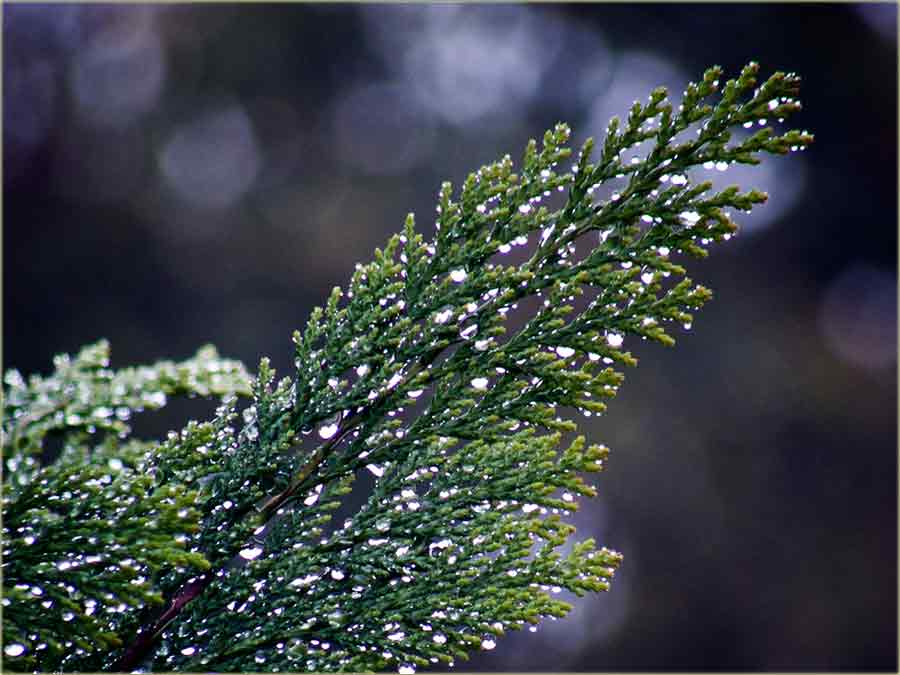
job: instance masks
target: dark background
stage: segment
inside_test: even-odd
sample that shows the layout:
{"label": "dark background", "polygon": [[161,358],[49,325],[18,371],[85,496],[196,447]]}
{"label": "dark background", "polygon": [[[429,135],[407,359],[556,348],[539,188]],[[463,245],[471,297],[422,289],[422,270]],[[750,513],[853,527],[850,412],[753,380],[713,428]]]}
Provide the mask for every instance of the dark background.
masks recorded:
{"label": "dark background", "polygon": [[[340,284],[415,210],[428,231],[437,188],[508,152],[519,157],[525,142],[559,119],[572,123],[577,139],[602,132],[608,117],[663,83],[676,95],[709,64],[720,63],[731,76],[750,60],[803,75],[805,108],[793,122],[817,135],[811,150],[716,178],[770,191],[770,202],[748,218],[742,234],[693,267],[692,276],[717,294],[673,350],[646,344],[629,345],[641,361],[604,417],[584,421],[585,432],[613,448],[608,470],[597,479],[601,496],[577,514],[579,532],[623,552],[626,559],[610,593],[580,600],[568,619],[508,637],[461,667],[467,670],[614,671],[727,670],[897,670],[897,290],[897,11],[895,5],[624,5],[484,6],[247,5],[145,6],[3,6],[3,366],[46,372],[54,355],[106,336],[113,344],[114,365],[186,357],[205,341],[253,366],[265,354],[283,371],[291,364],[290,334],[334,285]],[[152,416],[142,430],[157,434],[209,409],[195,406]]]}

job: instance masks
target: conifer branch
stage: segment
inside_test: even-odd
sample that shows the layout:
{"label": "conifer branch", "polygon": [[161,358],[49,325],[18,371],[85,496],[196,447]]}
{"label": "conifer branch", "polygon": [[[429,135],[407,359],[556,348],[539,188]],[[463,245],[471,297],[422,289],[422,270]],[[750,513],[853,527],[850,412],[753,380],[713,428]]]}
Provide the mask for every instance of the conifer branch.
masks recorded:
{"label": "conifer branch", "polygon": [[[157,610],[133,611],[108,625],[105,650],[38,650],[38,639],[12,625],[22,651],[12,662],[23,667],[192,670],[411,670],[492,647],[503,632],[567,613],[569,606],[554,594],[605,591],[622,556],[589,540],[574,543],[565,557],[558,551],[575,529],[562,518],[596,490],[581,475],[601,471],[609,450],[579,436],[564,444],[562,435],[576,430],[572,413],[601,414],[623,379],[612,366],[637,364],[623,343],[636,337],[674,344],[666,324],[686,324],[712,293],[687,279],[675,255],[705,256],[709,244],[727,239],[737,230],[729,210],[748,211],[767,196],[730,187],[718,192],[691,177],[699,167],[759,162],[759,155],[805,148],[813,136],[797,130],[777,135],[769,128],[733,143],[731,129],[797,112],[798,77],[778,72],[756,88],[757,65],[751,64],[719,91],[719,67],[688,86],[676,111],[661,88],[632,107],[624,123],[613,119],[597,152],[588,140],[569,171],[560,167],[571,155],[568,126],[560,124],[527,146],[519,174],[508,156],[469,175],[457,197],[448,182],[439,190],[435,238],[428,242],[415,229],[412,215],[371,264],[358,266],[346,291],[337,288],[295,336],[295,372],[279,381],[264,358],[243,411],[229,395],[210,422],[192,422],[158,446],[140,445],[141,468],[158,493],[175,494],[195,528],[180,536],[188,550],[180,560],[166,553],[151,570]],[[4,440],[24,457],[40,453],[39,431],[66,400],[57,391],[44,408],[18,393],[17,425],[4,429]],[[356,483],[369,492],[365,504],[342,524],[329,526],[329,518]],[[4,583],[23,583],[17,600],[27,606],[34,575],[20,566],[10,575],[4,562]],[[4,524],[34,516],[15,495],[4,499]],[[74,435],[81,460],[96,467],[102,446]],[[82,414],[93,415],[104,400],[91,389]],[[32,465],[28,485],[55,466]],[[83,602],[69,598],[72,613],[85,614]],[[126,452],[118,442],[107,451]]]}

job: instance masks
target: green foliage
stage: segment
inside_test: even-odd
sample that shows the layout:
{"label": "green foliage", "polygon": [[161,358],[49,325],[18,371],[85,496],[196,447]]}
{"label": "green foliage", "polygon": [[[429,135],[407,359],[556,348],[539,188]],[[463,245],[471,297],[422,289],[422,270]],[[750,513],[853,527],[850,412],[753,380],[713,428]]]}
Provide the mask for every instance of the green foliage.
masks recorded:
{"label": "green foliage", "polygon": [[[573,527],[563,517],[594,491],[582,475],[602,470],[608,449],[563,435],[576,430],[575,413],[599,414],[623,379],[613,366],[637,363],[622,344],[637,337],[673,345],[670,324],[687,324],[711,292],[685,278],[675,255],[701,256],[737,230],[729,210],[746,211],[766,199],[764,193],[692,183],[687,171],[702,165],[759,162],[758,155],[804,148],[813,137],[795,130],[777,136],[769,127],[731,145],[731,129],[765,118],[782,118],[798,109],[796,76],[776,73],[757,89],[755,63],[719,90],[720,68],[710,68],[674,111],[661,88],[633,106],[624,124],[613,118],[597,153],[589,140],[567,170],[569,128],[561,124],[527,147],[519,174],[508,156],[469,176],[457,197],[448,183],[439,190],[435,239],[428,241],[414,229],[413,216],[368,265],[358,265],[346,292],[338,288],[295,337],[295,371],[279,382],[265,358],[248,393],[241,368],[206,351],[189,363],[111,373],[105,366],[105,346],[90,348],[45,381],[8,375],[3,429],[7,471],[4,480],[4,633],[24,650],[5,664],[15,669],[132,669],[139,665],[162,670],[409,670],[491,647],[503,632],[566,613],[570,606],[553,595],[606,590],[621,556],[588,540],[570,544]],[[211,421],[190,424],[160,444],[123,440],[129,411],[163,402],[166,393],[251,394],[241,412],[230,395]],[[328,521],[356,484],[366,493],[364,504],[339,525]],[[52,430],[66,439],[59,461],[41,464],[42,437]],[[163,601],[156,613],[141,606]],[[79,563],[62,571],[60,560]]]}
{"label": "green foliage", "polygon": [[[125,612],[164,601],[151,579],[162,569],[172,566],[205,569],[210,565],[199,552],[186,550],[187,538],[198,528],[197,492],[172,483],[158,483],[146,469],[158,443],[133,439],[128,421],[134,412],[163,407],[169,396],[249,394],[249,376],[239,362],[220,359],[213,347],[202,348],[194,358],[179,364],[164,362],[151,366],[114,371],[109,368],[109,345],[103,342],[84,348],[74,359],[62,355],[55,360],[56,371],[49,378],[31,377],[27,384],[16,370],[6,373],[3,403],[3,626],[7,668],[47,670],[65,666],[74,655],[105,653],[131,637],[121,631]],[[58,457],[50,458],[44,439],[55,436],[63,441]],[[10,645],[26,647],[18,658],[8,658],[18,650]]]}

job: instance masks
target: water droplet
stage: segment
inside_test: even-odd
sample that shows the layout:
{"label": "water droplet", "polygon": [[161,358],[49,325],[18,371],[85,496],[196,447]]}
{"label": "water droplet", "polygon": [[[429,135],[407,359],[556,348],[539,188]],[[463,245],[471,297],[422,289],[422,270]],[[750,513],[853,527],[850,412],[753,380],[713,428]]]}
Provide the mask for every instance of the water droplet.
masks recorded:
{"label": "water droplet", "polygon": [[540,242],[539,246],[544,246],[549,239],[552,235],[555,228],[555,224],[551,224],[542,230]]}
{"label": "water droplet", "polygon": [[518,207],[518,211],[522,214],[528,214],[532,209],[531,205],[529,204],[523,204]]}
{"label": "water droplet", "polygon": [[671,176],[671,181],[673,185],[682,185],[687,184],[688,180],[686,176],[679,174]]}
{"label": "water droplet", "polygon": [[488,650],[493,650],[496,646],[496,642],[490,638],[483,640],[481,645],[483,649]]}
{"label": "water droplet", "polygon": [[488,339],[479,340],[475,341],[474,346],[475,350],[480,351],[484,351],[488,349],[491,341],[488,337]]}
{"label": "water droplet", "polygon": [[471,381],[471,385],[474,389],[479,390],[486,390],[489,382],[487,378],[479,377],[480,378],[475,378]]}
{"label": "water droplet", "polygon": [[434,633],[432,640],[437,644],[444,644],[448,641],[447,640],[446,636],[440,633],[436,633],[435,635]]}
{"label": "water droplet", "polygon": [[390,527],[390,521],[386,520],[381,520],[376,522],[375,526],[377,531],[384,532],[391,528]]}
{"label": "water droplet", "polygon": [[663,246],[658,248],[658,252],[660,256],[665,257],[667,257],[670,253],[670,249],[667,247]]}
{"label": "water droplet", "polygon": [[196,650],[194,647],[187,647],[181,650],[181,654],[186,656],[190,656],[194,654]]}
{"label": "water droplet", "polygon": [[461,283],[465,281],[467,277],[467,272],[463,269],[457,269],[450,272],[450,276],[451,280],[455,283]]}
{"label": "water droplet", "polygon": [[508,253],[511,249],[511,245],[507,243],[503,244],[502,244],[498,247],[498,251],[503,254],[504,254]]}
{"label": "water droplet", "polygon": [[472,325],[465,329],[460,332],[460,336],[464,339],[468,339],[472,337],[476,332],[477,334],[478,326],[476,325]]}
{"label": "water droplet", "polygon": [[315,574],[310,574],[305,576],[294,579],[288,586],[294,587],[298,587],[307,586],[320,578]]}
{"label": "water droplet", "polygon": [[3,649],[5,654],[12,657],[19,656],[25,652],[25,647],[21,644],[16,643],[8,645]]}
{"label": "water droplet", "polygon": [[147,394],[144,399],[146,404],[150,406],[158,406],[160,407],[165,405],[167,400],[165,393],[161,392],[152,392],[154,393]]}
{"label": "water droplet", "polygon": [[263,549],[258,547],[251,547],[240,551],[239,555],[243,558],[247,560],[252,560],[257,558],[263,551]]}
{"label": "water droplet", "polygon": [[401,675],[413,675],[416,671],[415,667],[410,664],[402,664],[398,669],[398,673]]}
{"label": "water droplet", "polygon": [[729,165],[728,166],[728,162],[722,161],[718,161],[715,165],[716,170],[723,172],[727,170]]}
{"label": "water droplet", "polygon": [[701,216],[698,212],[694,211],[684,211],[679,214],[679,217],[686,225],[691,226],[695,225],[701,218]]}
{"label": "water droplet", "polygon": [[322,484],[317,485],[314,491],[304,499],[304,504],[307,506],[311,506],[317,502],[321,493],[323,488]]}
{"label": "water droplet", "polygon": [[434,322],[438,324],[445,324],[452,318],[454,313],[452,308],[448,307],[436,313],[434,317]]}
{"label": "water droplet", "polygon": [[615,333],[609,333],[607,336],[607,340],[608,344],[612,347],[620,347],[623,343],[623,336],[619,334]]}
{"label": "water droplet", "polygon": [[409,546],[402,546],[404,547],[399,547],[396,551],[396,555],[397,557],[401,557],[405,555],[409,552],[410,548]]}
{"label": "water droplet", "polygon": [[339,570],[332,570],[330,574],[331,578],[335,580],[341,580],[345,578],[345,576],[343,572]]}
{"label": "water droplet", "polygon": [[569,347],[561,346],[557,346],[555,349],[556,354],[562,358],[567,358],[572,356],[575,352],[575,350]]}
{"label": "water droplet", "polygon": [[387,635],[387,639],[393,641],[401,641],[405,636],[405,632],[400,631]]}
{"label": "water droplet", "polygon": [[330,424],[324,425],[320,427],[318,432],[319,436],[323,439],[329,439],[333,437],[337,432],[339,428],[339,424],[335,423],[336,424]]}
{"label": "water droplet", "polygon": [[692,324],[691,322],[687,322],[683,324],[683,328],[686,330],[691,330],[692,326]]}
{"label": "water droplet", "polygon": [[380,466],[373,464],[369,464],[365,466],[373,475],[377,477],[381,477],[384,473],[384,468]]}
{"label": "water droplet", "polygon": [[573,499],[573,495],[567,492],[566,492],[562,494],[562,499],[567,502],[572,502],[574,498]]}
{"label": "water droplet", "polygon": [[451,546],[452,545],[452,541],[448,539],[444,539],[439,541],[431,543],[428,550],[429,556],[433,556],[437,552],[439,552]]}
{"label": "water droplet", "polygon": [[356,372],[359,377],[363,377],[369,373],[370,369],[367,364],[362,364],[356,368]]}
{"label": "water droplet", "polygon": [[408,392],[407,393],[407,397],[415,399],[421,396],[424,390],[418,389],[420,390],[412,390]]}
{"label": "water droplet", "polygon": [[641,274],[641,279],[643,283],[648,285],[652,283],[654,276],[653,272],[645,272]]}

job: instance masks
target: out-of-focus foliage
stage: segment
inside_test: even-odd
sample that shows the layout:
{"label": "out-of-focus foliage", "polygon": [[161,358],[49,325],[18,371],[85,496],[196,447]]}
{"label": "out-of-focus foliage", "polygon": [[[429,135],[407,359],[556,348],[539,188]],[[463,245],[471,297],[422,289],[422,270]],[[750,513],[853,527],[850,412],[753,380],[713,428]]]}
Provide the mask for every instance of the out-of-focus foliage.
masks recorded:
{"label": "out-of-focus foliage", "polygon": [[[358,267],[346,292],[336,288],[324,309],[315,309],[305,330],[295,334],[295,373],[279,382],[264,358],[241,424],[231,398],[209,423],[191,423],[159,446],[141,446],[141,459],[154,488],[182,520],[157,517],[160,522],[185,524],[169,533],[186,544],[192,559],[161,558],[160,567],[147,567],[167,605],[162,615],[139,614],[140,604],[112,594],[98,610],[112,634],[143,627],[132,642],[106,638],[107,653],[82,651],[62,667],[131,669],[142,664],[165,670],[376,670],[397,666],[402,672],[496,646],[495,636],[569,611],[554,592],[605,591],[621,556],[586,539],[561,552],[574,528],[561,518],[594,490],[579,474],[601,470],[608,450],[578,438],[564,445],[560,434],[577,430],[571,412],[601,413],[623,378],[612,366],[636,364],[623,342],[639,337],[671,345],[670,324],[687,325],[711,292],[689,281],[673,256],[704,257],[709,244],[728,239],[736,229],[730,210],[747,211],[766,199],[764,193],[693,183],[686,172],[701,165],[756,164],[759,154],[803,149],[813,138],[806,132],[773,133],[770,127],[733,144],[731,129],[798,111],[796,75],[777,73],[757,88],[755,63],[720,87],[721,68],[709,68],[700,82],[689,84],[676,111],[661,88],[633,106],[624,122],[613,118],[597,153],[589,140],[567,170],[569,129],[562,123],[528,146],[518,174],[509,156],[470,175],[456,198],[449,183],[440,190],[435,238],[429,241],[415,231],[412,217],[371,264]],[[330,532],[322,526],[366,469],[376,477],[369,499],[357,513]],[[66,410],[83,422],[124,404],[89,390],[86,408]],[[13,667],[48,649],[40,632],[22,637]],[[27,407],[18,413],[24,424],[3,437],[15,448],[33,422]],[[124,464],[129,455],[100,449],[78,458]],[[39,587],[21,570],[12,580],[30,592]],[[87,495],[82,509],[102,505],[99,496]],[[67,466],[62,459],[29,479],[40,484],[41,472]],[[610,183],[617,189],[604,199],[594,194]],[[526,255],[518,264],[507,261],[518,247]],[[513,315],[523,319],[510,331],[504,325]],[[74,555],[82,554],[81,540],[70,543]]]}
{"label": "out-of-focus foliage", "polygon": [[[249,394],[249,375],[240,363],[220,358],[213,347],[202,348],[193,359],[115,371],[109,368],[109,345],[103,342],[84,348],[76,357],[57,356],[53,375],[26,380],[14,369],[4,377],[2,436],[3,456],[3,624],[5,667],[23,671],[65,668],[72,660],[123,645],[130,635],[122,635],[123,618],[146,605],[163,602],[152,578],[163,568],[207,569],[209,565],[199,552],[186,550],[187,536],[198,528],[197,492],[186,485],[157,483],[147,463],[159,443],[132,438],[129,421],[136,412],[161,408],[170,396]],[[52,439],[62,449],[55,453],[47,446]]]}

